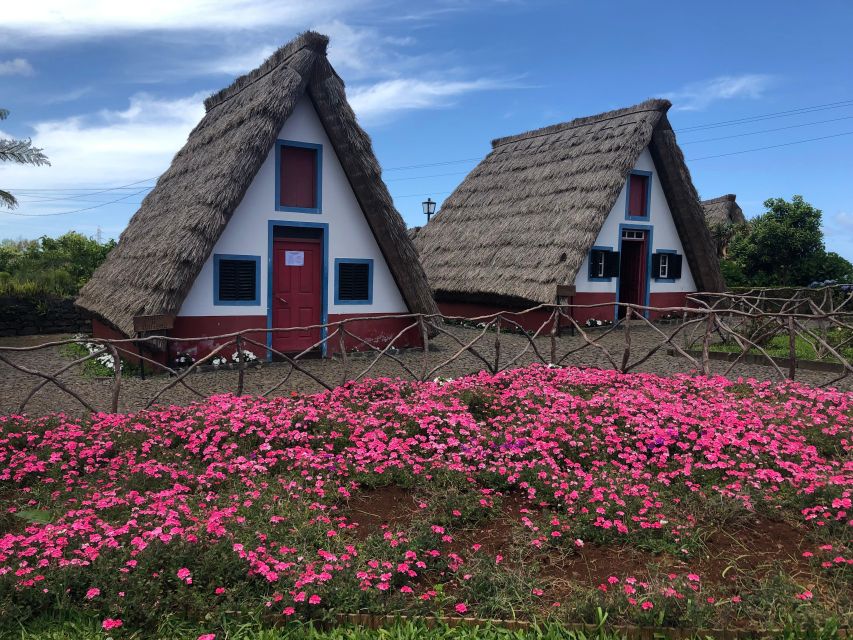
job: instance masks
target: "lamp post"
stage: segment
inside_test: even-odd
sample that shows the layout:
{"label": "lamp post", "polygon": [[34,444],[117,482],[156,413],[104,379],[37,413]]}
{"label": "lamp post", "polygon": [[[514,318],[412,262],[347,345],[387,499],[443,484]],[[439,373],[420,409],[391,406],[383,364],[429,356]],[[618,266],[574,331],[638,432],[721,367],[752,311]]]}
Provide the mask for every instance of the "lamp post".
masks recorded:
{"label": "lamp post", "polygon": [[434,215],[436,203],[429,198],[426,201],[422,202],[423,212],[427,217],[427,223],[429,223],[431,216]]}

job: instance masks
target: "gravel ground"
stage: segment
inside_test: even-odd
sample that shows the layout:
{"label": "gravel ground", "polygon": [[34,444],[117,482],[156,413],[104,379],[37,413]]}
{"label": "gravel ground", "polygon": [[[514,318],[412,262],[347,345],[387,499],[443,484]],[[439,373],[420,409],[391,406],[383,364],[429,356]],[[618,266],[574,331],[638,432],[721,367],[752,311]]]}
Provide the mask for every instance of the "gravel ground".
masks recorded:
{"label": "gravel ground", "polygon": [[[250,368],[246,371],[244,393],[261,395],[289,375],[284,383],[270,395],[287,395],[293,391],[314,392],[322,390],[321,386],[304,374],[290,369],[286,363],[273,363]],[[0,361],[0,415],[17,413],[19,404],[41,378],[18,371]],[[84,375],[78,366],[64,373],[60,379],[97,409],[108,410],[111,403],[113,381]],[[119,409],[123,412],[140,410],[171,378],[160,375],[143,381],[137,377],[125,376],[122,381]],[[25,410],[30,416],[59,411],[78,416],[86,412],[80,403],[50,382],[31,399]],[[1,354],[18,364],[35,371],[55,372],[72,361],[54,346],[34,351]],[[236,392],[238,373],[234,369],[194,373],[187,377],[188,384],[204,396]],[[695,372],[695,365],[683,357],[667,355],[663,348],[634,370],[668,375]],[[346,368],[340,359],[301,360],[301,366],[333,386],[343,381]],[[631,329],[632,347],[630,362],[635,362],[661,341],[660,335],[646,326],[636,325]],[[432,376],[456,377],[484,369],[485,364],[471,353],[465,353]],[[447,335],[433,339],[427,365],[432,368],[449,359],[461,347]],[[589,347],[568,357],[563,364],[607,368],[614,368],[600,349]],[[770,365],[740,364],[729,374],[729,378],[748,377],[778,381],[778,373]],[[505,366],[529,344],[525,336],[501,334],[501,365]],[[367,373],[367,377],[410,377],[398,363],[386,356]],[[200,398],[185,387],[177,385],[158,398],[157,404],[186,404]],[[609,350],[614,361],[619,365],[624,348],[624,333],[618,329],[603,337],[600,343]],[[28,346],[71,337],[66,335],[0,338],[0,346]],[[346,375],[350,378],[360,375],[371,363],[374,358],[366,353],[347,357]],[[797,380],[809,384],[824,384],[839,374],[798,369]],[[423,353],[417,349],[395,355],[419,376],[424,367]],[[495,335],[491,333],[483,337],[475,347],[486,360],[493,362],[495,355]],[[564,336],[557,339],[557,357],[585,343],[581,336]],[[479,331],[469,328],[456,326],[449,329],[460,341],[467,342],[476,337]],[[512,364],[517,366],[537,361],[535,353],[530,348]],[[550,353],[550,339],[543,338],[535,341],[539,352],[546,360]],[[714,373],[723,373],[730,363],[712,361],[711,368]],[[853,379],[849,377],[835,384],[840,389],[853,390]],[[597,330],[589,333],[592,338],[600,336],[603,331]],[[663,326],[661,330],[668,333],[676,328]]]}

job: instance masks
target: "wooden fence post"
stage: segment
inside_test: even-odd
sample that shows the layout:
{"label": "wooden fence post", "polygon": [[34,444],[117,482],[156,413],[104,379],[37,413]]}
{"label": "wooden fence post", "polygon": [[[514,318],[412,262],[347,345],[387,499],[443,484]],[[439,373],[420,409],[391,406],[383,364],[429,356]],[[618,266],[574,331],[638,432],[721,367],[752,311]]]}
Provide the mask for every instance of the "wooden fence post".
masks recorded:
{"label": "wooden fence post", "polygon": [[342,386],[348,381],[348,365],[345,340],[345,333],[344,324],[342,323],[338,325],[339,337],[339,347],[342,365],[342,379],[341,384]]}
{"label": "wooden fence post", "polygon": [[621,372],[626,372],[627,367],[630,356],[631,342],[631,322],[633,310],[629,305],[626,310],[624,321],[625,322],[624,329],[625,348],[624,348],[621,366]]}
{"label": "wooden fence post", "polygon": [[244,385],[244,359],[241,341],[241,336],[237,334],[235,341],[238,357],[238,383],[236,395],[241,396],[243,395]]}
{"label": "wooden fence post", "polygon": [[555,365],[557,361],[557,352],[556,337],[558,332],[559,318],[559,313],[555,310],[553,313],[553,325],[550,334],[550,364]]}
{"label": "wooden fence post", "polygon": [[121,382],[121,360],[118,351],[115,346],[111,344],[110,349],[113,360],[114,378],[112,394],[111,411],[113,413],[118,413]]}
{"label": "wooden fence post", "polygon": [[501,348],[500,342],[501,324],[501,316],[497,316],[495,327],[496,332],[495,339],[495,360],[494,365],[492,368],[492,373],[495,374],[498,372],[499,368]]}
{"label": "wooden fence post", "polygon": [[710,358],[709,354],[710,350],[710,340],[715,324],[714,312],[708,311],[706,318],[705,332],[703,338],[702,358],[703,374],[706,376],[710,375]]}
{"label": "wooden fence post", "polygon": [[787,319],[789,339],[789,374],[788,376],[790,380],[794,380],[797,366],[796,345],[796,333],[794,325],[794,315],[789,315]]}
{"label": "wooden fence post", "polygon": [[423,315],[419,315],[418,322],[421,333],[423,350],[422,361],[422,367],[421,380],[426,381],[426,376],[429,370],[429,337],[425,320]]}

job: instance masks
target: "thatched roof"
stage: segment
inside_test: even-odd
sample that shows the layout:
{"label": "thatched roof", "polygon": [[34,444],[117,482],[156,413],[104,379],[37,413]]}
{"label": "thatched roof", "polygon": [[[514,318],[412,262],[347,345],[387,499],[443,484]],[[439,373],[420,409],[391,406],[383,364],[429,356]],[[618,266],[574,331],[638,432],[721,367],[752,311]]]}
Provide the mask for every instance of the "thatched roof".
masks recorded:
{"label": "thatched roof", "polygon": [[346,99],[344,85],[325,57],[328,37],[308,31],[273,53],[262,65],[204,101],[207,112],[131,220],[115,248],[80,293],[76,303],[130,337],[135,315],[176,314],[202,267],[275,142],[279,132],[301,97],[309,95],[406,303],[412,312],[436,312],[432,295],[401,216],[394,207],[367,134],[361,129]]}
{"label": "thatched roof", "polygon": [[416,227],[411,227],[407,229],[407,234],[410,239],[414,242],[418,234],[422,228],[421,226],[414,226]]}
{"label": "thatched roof", "polygon": [[554,303],[557,285],[573,285],[576,274],[644,148],[649,147],[692,273],[700,290],[722,291],[723,283],[713,243],[694,186],[666,114],[671,104],[665,100],[650,100],[638,105],[495,140],[491,151],[442,204],[441,213],[419,232],[414,240],[431,285],[439,299],[500,299],[506,302]]}
{"label": "thatched roof", "polygon": [[737,203],[735,194],[728,194],[723,196],[707,200],[701,202],[704,211],[706,222],[710,228],[717,225],[738,224],[746,222],[746,219],[741,208]]}

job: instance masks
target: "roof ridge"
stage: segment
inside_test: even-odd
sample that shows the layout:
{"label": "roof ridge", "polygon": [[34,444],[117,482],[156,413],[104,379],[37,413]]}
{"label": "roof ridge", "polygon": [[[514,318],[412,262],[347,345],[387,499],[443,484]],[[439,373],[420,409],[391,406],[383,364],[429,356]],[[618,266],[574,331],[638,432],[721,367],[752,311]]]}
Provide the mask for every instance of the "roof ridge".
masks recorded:
{"label": "roof ridge", "polygon": [[517,134],[494,139],[491,143],[493,149],[499,146],[516,141],[548,135],[575,128],[622,117],[636,113],[653,112],[659,112],[665,114],[671,106],[671,101],[664,99],[650,99],[632,106],[583,117]]}
{"label": "roof ridge", "polygon": [[736,194],[730,193],[717,197],[705,200],[702,200],[702,204],[708,204],[725,201],[736,201]]}
{"label": "roof ridge", "polygon": [[251,71],[236,78],[231,84],[208,97],[204,102],[205,110],[208,111],[237,95],[243,90],[264,77],[303,49],[307,48],[325,56],[329,40],[328,36],[310,30],[302,33],[293,40],[280,47],[274,52],[262,63]]}

